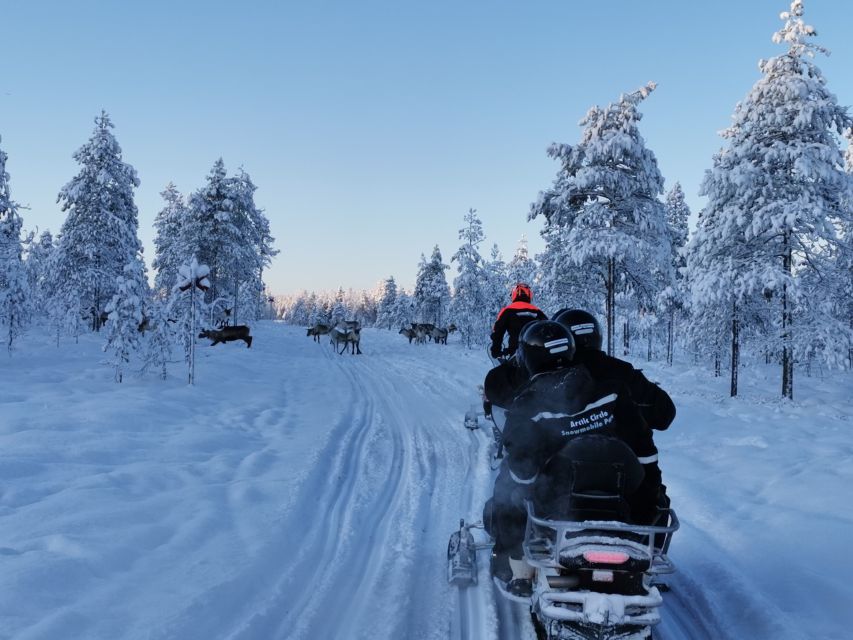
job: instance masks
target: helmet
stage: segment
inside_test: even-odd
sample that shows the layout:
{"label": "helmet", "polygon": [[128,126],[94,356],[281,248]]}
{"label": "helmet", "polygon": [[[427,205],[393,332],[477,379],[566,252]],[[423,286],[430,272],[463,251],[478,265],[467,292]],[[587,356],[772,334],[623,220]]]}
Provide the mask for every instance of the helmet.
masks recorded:
{"label": "helmet", "polygon": [[602,344],[602,337],[600,325],[593,315],[586,311],[577,309],[564,309],[557,312],[552,319],[566,328],[572,333],[576,346],[580,350],[601,350]]}
{"label": "helmet", "polygon": [[529,323],[523,330],[519,340],[519,346],[515,356],[521,364],[527,371],[530,376],[570,365],[575,352],[575,345],[571,332],[562,325],[552,321],[543,320]]}
{"label": "helmet", "polygon": [[512,302],[520,301],[531,302],[532,300],[532,291],[529,285],[522,283],[518,283],[514,285],[511,294],[511,298]]}

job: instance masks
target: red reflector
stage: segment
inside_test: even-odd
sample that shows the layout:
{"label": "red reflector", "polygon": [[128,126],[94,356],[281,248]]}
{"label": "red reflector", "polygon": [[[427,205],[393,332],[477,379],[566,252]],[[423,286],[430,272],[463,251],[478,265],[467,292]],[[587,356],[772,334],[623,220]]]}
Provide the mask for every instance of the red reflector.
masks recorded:
{"label": "red reflector", "polygon": [[612,564],[622,564],[628,561],[629,557],[627,554],[620,552],[596,551],[588,551],[583,553],[583,556],[585,560],[591,563]]}

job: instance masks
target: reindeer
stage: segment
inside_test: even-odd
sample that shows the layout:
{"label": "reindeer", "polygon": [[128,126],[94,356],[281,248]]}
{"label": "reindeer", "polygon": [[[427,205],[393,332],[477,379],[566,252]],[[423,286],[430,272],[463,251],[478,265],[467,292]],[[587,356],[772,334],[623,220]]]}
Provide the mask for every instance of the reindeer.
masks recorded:
{"label": "reindeer", "polygon": [[447,344],[448,329],[442,328],[434,328],[430,334],[435,344]]}
{"label": "reindeer", "polygon": [[238,340],[242,340],[247,343],[247,348],[251,348],[252,338],[249,327],[244,325],[223,327],[221,330],[202,330],[198,337],[212,339],[211,347],[221,342],[226,342]]}
{"label": "reindeer", "polygon": [[451,334],[459,329],[458,328],[454,323],[451,323],[447,328],[448,334]]}
{"label": "reindeer", "polygon": [[320,336],[328,334],[331,331],[332,327],[328,325],[320,323],[316,323],[313,327],[308,328],[307,332],[307,336],[313,336],[314,341],[320,344]]}
{"label": "reindeer", "polygon": [[337,345],[343,342],[343,347],[338,353],[339,355],[346,351],[348,345],[352,345],[352,354],[363,354],[360,350],[360,329],[349,328],[346,323],[340,323],[330,330],[330,342],[337,352]]}
{"label": "reindeer", "polygon": [[399,334],[403,335],[408,338],[409,345],[412,341],[416,336],[415,331],[409,328],[404,327],[400,329]]}
{"label": "reindeer", "polygon": [[419,323],[411,323],[411,329],[409,329],[413,335],[416,344],[421,344],[425,343],[428,335],[428,331],[425,328],[426,325]]}

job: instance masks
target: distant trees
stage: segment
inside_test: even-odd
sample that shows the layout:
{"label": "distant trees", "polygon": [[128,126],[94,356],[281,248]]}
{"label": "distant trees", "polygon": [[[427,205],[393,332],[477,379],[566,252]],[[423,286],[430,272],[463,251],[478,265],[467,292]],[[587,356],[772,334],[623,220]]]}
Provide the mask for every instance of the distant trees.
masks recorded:
{"label": "distant trees", "polygon": [[[0,150],[0,323],[9,330],[7,342],[10,348],[31,310],[40,319],[46,319],[59,341],[63,335],[78,336],[87,324],[97,331],[107,322],[104,350],[109,352],[117,382],[122,380],[135,352],[140,352],[146,368],[156,368],[165,377],[165,367],[176,332],[170,329],[169,315],[182,316],[181,299],[171,299],[181,265],[189,265],[197,253],[213,265],[209,300],[200,299],[193,312],[201,312],[219,297],[219,302],[232,310],[232,320],[255,319],[268,312],[269,301],[262,274],[277,252],[266,215],[254,202],[255,184],[243,169],[228,177],[221,159],[216,162],[205,185],[186,200],[171,182],[161,194],[165,203],[155,220],[154,299],[148,285],[138,232],[138,214],[133,195],[140,182],[133,167],[124,161],[108,114],[103,112],[95,118],[95,127],[90,139],[73,154],[80,170],[60,191],[57,199],[66,216],[58,235],[43,231],[38,240],[23,235],[21,218],[9,192],[5,153]],[[376,309],[364,301],[362,311],[367,317],[375,317]],[[146,345],[145,328],[151,339]]]}

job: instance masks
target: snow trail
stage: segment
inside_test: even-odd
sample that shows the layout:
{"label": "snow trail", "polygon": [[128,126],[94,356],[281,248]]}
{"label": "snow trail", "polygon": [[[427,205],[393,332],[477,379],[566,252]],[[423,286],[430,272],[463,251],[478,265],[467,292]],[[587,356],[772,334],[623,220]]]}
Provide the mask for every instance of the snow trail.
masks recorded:
{"label": "snow trail", "polygon": [[[462,421],[489,364],[484,355],[459,346],[413,345],[391,332],[365,330],[362,356],[335,355],[326,342],[314,344],[300,328],[259,322],[252,350],[237,346],[199,347],[198,386],[188,389],[181,381],[129,378],[120,386],[99,362],[100,339],[92,335],[58,349],[49,337],[28,336],[27,357],[0,371],[0,638],[51,640],[79,637],[95,640],[297,640],[304,639],[529,640],[535,637],[526,607],[498,598],[488,574],[488,552],[479,553],[479,586],[460,590],[446,585],[446,545],[460,518],[476,522],[492,487],[487,430],[467,431]],[[853,474],[848,379],[803,381],[815,399],[777,407],[759,384],[745,398],[729,401],[695,369],[652,367],[650,375],[673,393],[680,414],[670,431],[657,435],[664,476],[683,525],[670,550],[679,572],[671,578],[656,636],[662,639],[844,637],[852,614],[843,604],[852,593],[844,579],[853,568],[844,554],[853,527],[853,510],[839,490]]]}

